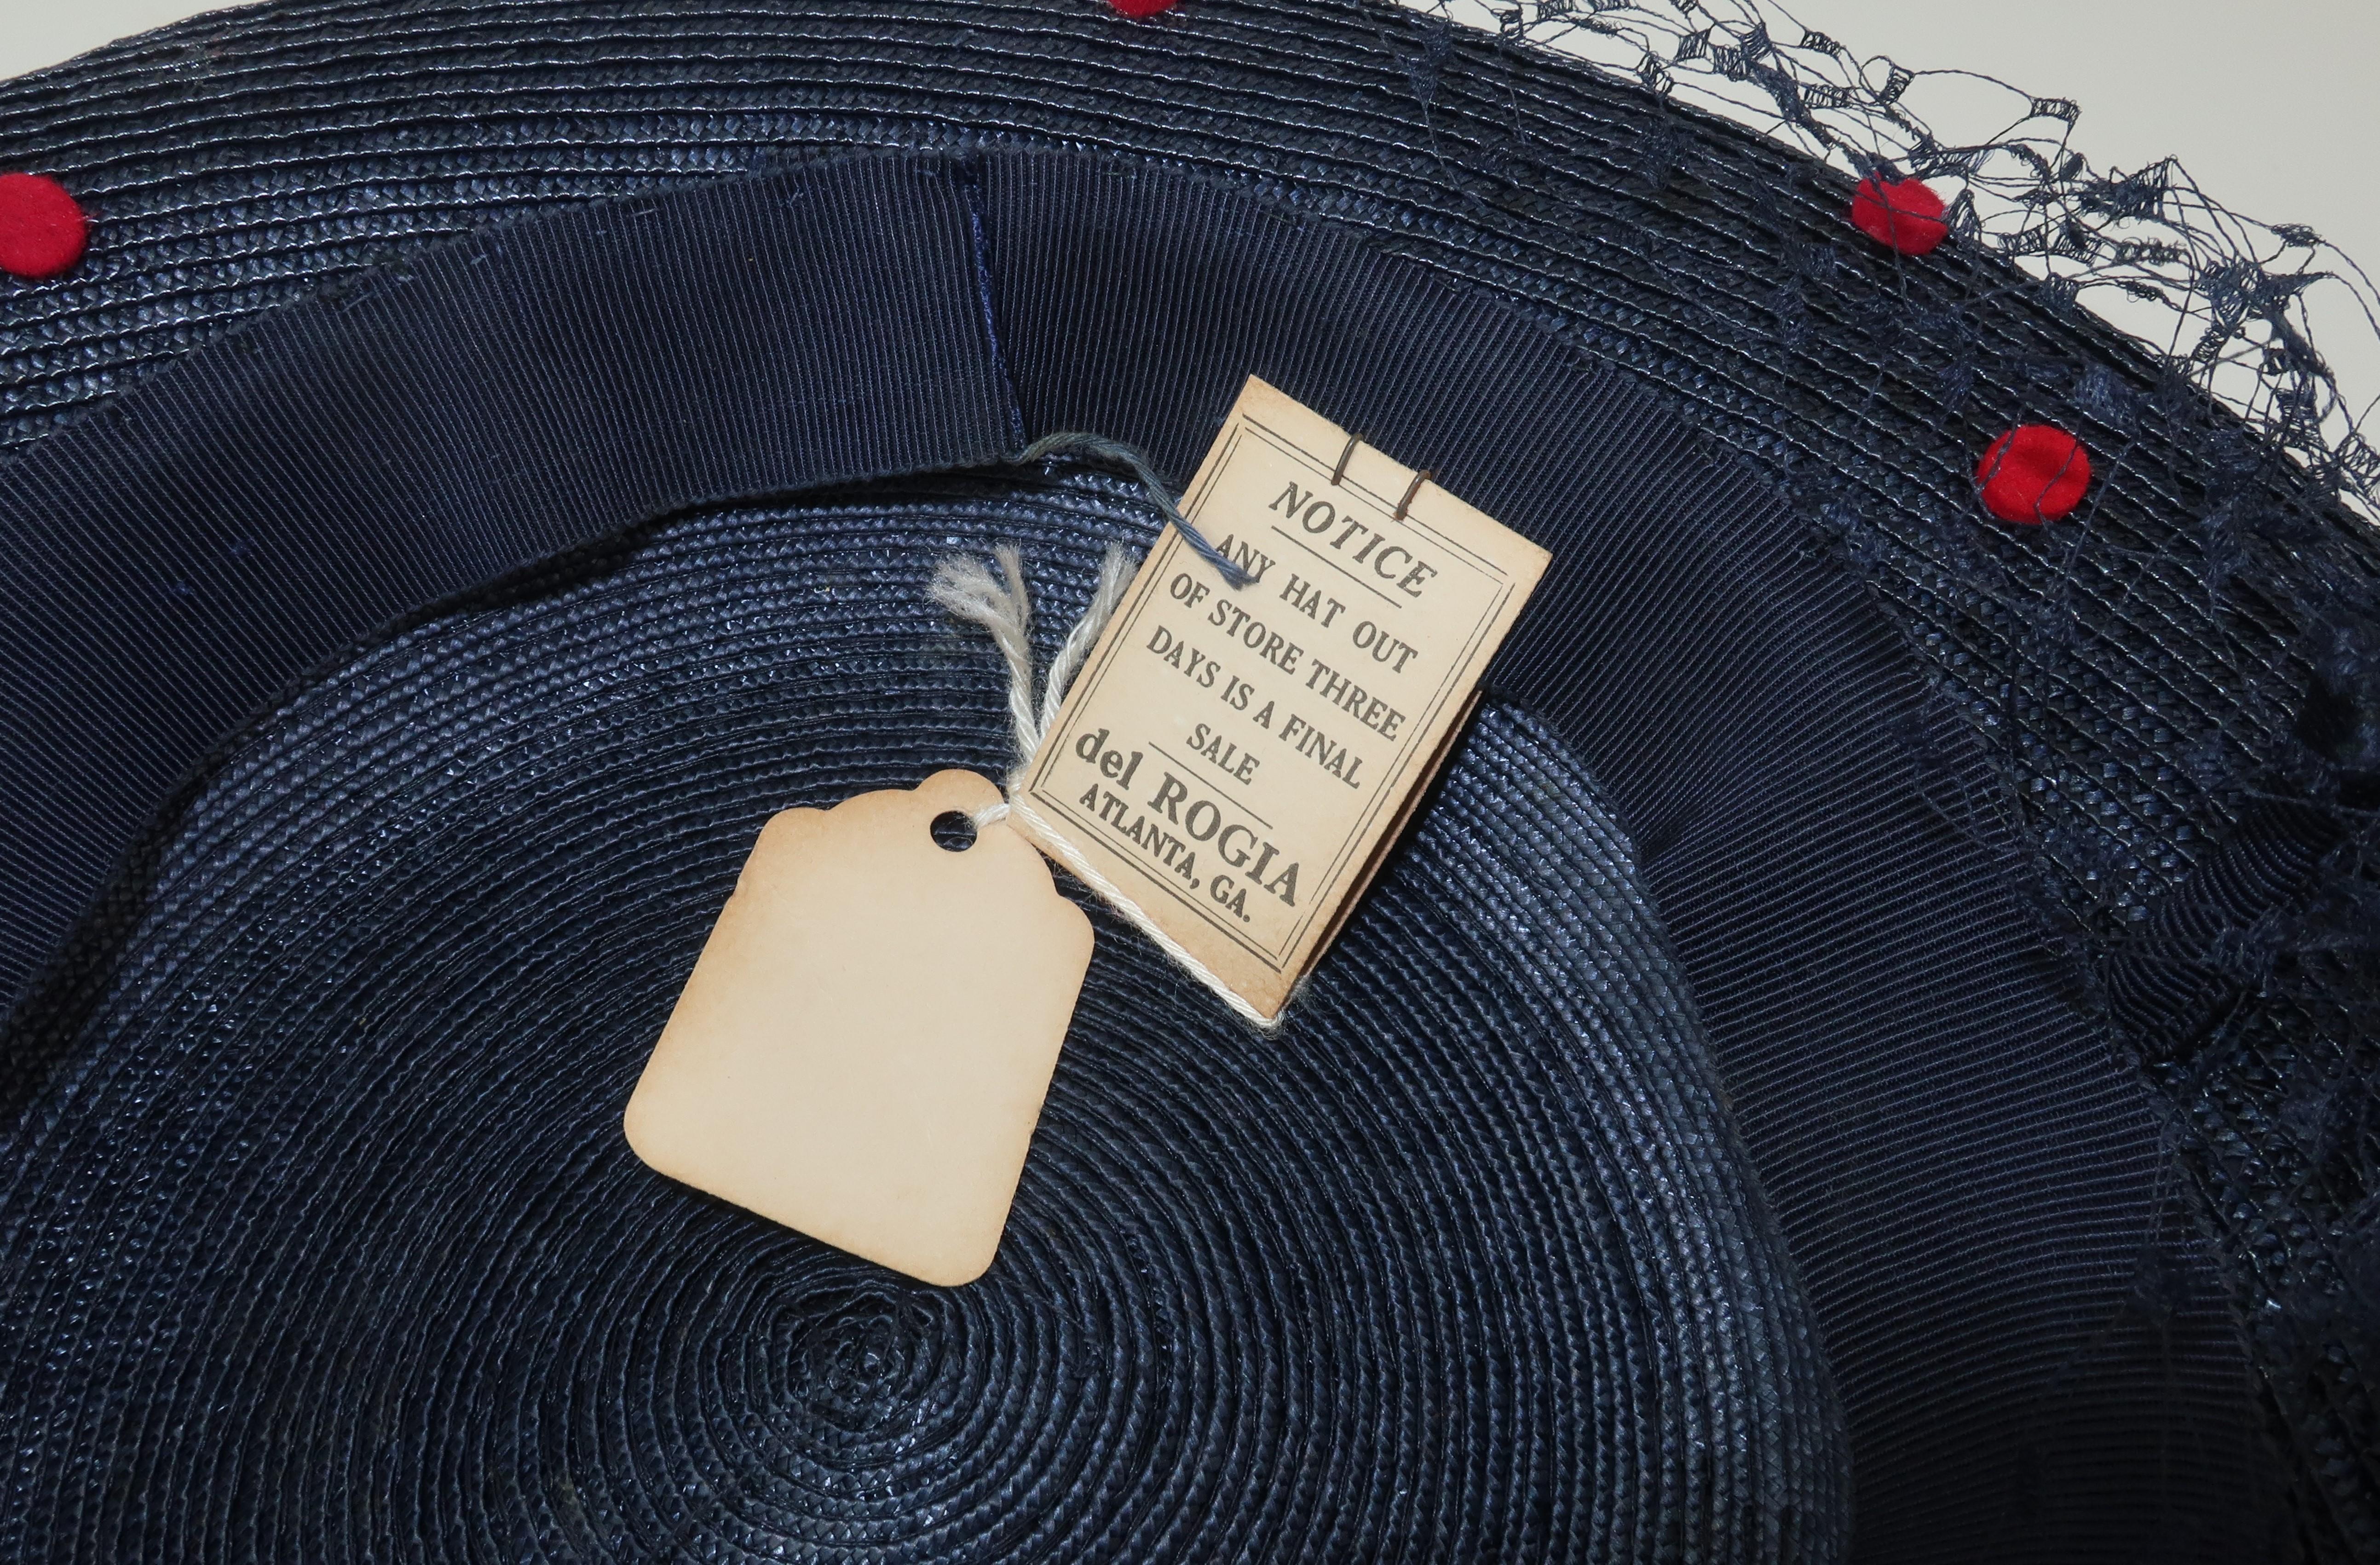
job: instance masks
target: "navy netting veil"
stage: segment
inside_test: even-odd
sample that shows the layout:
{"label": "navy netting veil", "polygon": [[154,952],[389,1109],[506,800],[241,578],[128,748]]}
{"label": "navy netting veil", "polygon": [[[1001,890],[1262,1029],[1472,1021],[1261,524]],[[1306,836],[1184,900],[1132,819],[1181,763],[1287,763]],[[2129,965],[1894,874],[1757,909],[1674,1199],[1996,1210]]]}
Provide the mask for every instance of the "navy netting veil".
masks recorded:
{"label": "navy netting veil", "polygon": [[[0,1055],[0,1539],[31,1559],[2291,1559],[2380,1550],[2373,1459],[2374,904],[2363,851],[2380,783],[2380,549],[2275,442],[1973,241],[1898,260],[1846,226],[1841,174],[1588,67],[1380,6],[1195,0],[1146,27],[1076,3],[339,2],[207,18],[0,89],[7,155],[68,180],[98,224],[79,273],[0,294],[1,475],[0,976],[17,998]],[[1303,398],[1554,552],[1472,735],[1279,1044],[1260,1042],[1109,921],[1000,1264],[967,1291],[915,1286],[650,1175],[618,1140],[618,1109],[754,831],[771,810],[1002,759],[997,659],[923,595],[939,554],[1020,540],[1061,626],[1103,543],[1156,525],[1129,482],[1078,463],[1010,461],[1036,435],[1095,430],[1184,478],[1248,372]],[[2035,530],[1979,520],[1968,475],[1993,434],[2033,418],[2081,432],[2101,476],[2074,519]]]}

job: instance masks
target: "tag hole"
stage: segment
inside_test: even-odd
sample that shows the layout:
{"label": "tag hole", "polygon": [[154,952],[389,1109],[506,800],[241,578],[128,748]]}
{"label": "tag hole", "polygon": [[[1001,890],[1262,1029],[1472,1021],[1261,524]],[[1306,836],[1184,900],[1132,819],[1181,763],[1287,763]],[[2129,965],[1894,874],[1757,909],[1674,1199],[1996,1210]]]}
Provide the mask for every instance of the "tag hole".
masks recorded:
{"label": "tag hole", "polygon": [[935,842],[948,852],[965,852],[974,844],[978,832],[972,818],[965,811],[953,810],[941,813],[930,822],[930,831]]}

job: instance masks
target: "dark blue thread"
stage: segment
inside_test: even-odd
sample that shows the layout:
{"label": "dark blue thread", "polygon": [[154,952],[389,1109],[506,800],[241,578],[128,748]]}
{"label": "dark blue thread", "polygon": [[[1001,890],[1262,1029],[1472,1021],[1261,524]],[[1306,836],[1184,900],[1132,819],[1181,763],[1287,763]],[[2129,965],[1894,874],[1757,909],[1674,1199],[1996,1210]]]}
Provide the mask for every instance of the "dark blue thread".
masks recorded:
{"label": "dark blue thread", "polygon": [[1151,500],[1196,553],[1214,566],[1233,589],[1254,582],[1255,575],[1229,558],[1183,516],[1171,491],[1142,454],[1125,443],[1086,431],[1060,431],[1039,438],[1010,460],[1019,465],[1031,464],[1050,456],[1064,455],[1093,462],[1120,464],[1129,468],[1143,485]]}
{"label": "dark blue thread", "polygon": [[1012,445],[1022,445],[1026,438],[1025,419],[997,322],[992,295],[988,238],[983,212],[980,165],[971,158],[954,165],[954,178],[966,212],[970,240],[970,255],[978,299],[992,370],[997,380],[1007,414]]}

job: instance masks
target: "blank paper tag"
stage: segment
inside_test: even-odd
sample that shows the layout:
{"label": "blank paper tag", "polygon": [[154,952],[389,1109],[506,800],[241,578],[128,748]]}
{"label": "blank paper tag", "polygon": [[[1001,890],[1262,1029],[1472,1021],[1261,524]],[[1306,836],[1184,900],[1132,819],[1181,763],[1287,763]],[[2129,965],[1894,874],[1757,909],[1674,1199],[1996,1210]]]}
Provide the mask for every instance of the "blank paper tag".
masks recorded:
{"label": "blank paper tag", "polygon": [[1263,1016],[1274,1016],[1333,936],[1455,737],[1480,676],[1549,562],[1546,552],[1385,455],[1269,385],[1251,378],[1183,501],[1184,516],[1257,580],[1235,590],[1172,529],[1159,540],[1071,691],[1026,779],[1025,799],[1040,821]]}
{"label": "blank paper tag", "polygon": [[662,1172],[859,1256],[934,1284],[965,1283],[990,1265],[1092,950],[1090,921],[1055,890],[1049,868],[1022,834],[995,827],[956,853],[933,841],[931,821],[949,810],[972,814],[1000,801],[998,786],[975,773],[946,770],[912,789],[861,794],[830,810],[785,810],[763,829],[625,1110],[626,1138],[642,1160]]}

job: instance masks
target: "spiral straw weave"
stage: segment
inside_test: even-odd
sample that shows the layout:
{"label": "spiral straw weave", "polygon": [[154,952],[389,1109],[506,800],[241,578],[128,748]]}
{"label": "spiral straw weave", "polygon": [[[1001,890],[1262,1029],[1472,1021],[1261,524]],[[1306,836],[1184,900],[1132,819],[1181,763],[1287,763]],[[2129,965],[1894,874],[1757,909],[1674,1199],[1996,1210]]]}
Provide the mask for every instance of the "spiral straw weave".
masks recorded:
{"label": "spiral straw weave", "polygon": [[[0,437],[20,449],[274,306],[401,282],[431,242],[555,205],[650,194],[851,147],[1093,148],[1124,176],[1160,168],[1223,179],[1526,310],[1585,358],[1621,369],[1783,492],[1822,548],[1867,582],[1936,693],[1937,720],[1884,736],[1935,777],[1941,813],[1998,850],[2039,916],[2009,938],[2048,945],[2114,1050],[2157,1096],[2174,1166],[2163,1221],[2208,1233],[2292,1477],[2291,1539],[2324,1558],[2380,1557],[2380,545],[2275,443],[2004,260],[1956,242],[1914,263],[1866,250],[1842,223],[1846,178],[1627,82],[1382,6],[1309,0],[1199,0],[1139,27],[1087,0],[511,0],[502,5],[315,0],[206,18],[0,87],[0,133],[14,157],[65,177],[98,220],[93,257],[73,278],[0,293]],[[1974,455],[2009,424],[2043,418],[2075,431],[2102,475],[2070,523],[2034,536],[1979,525],[1968,476]],[[1747,1096],[1746,1130],[1815,1279],[1840,1254],[1825,1176],[1776,1183],[1775,1168],[1858,1158],[1858,1127],[1797,1120]],[[1895,1423],[1863,1450],[1864,1524],[1896,1548],[1924,1533],[1931,1479]],[[63,930],[79,899],[12,869],[0,877],[0,932]],[[2124,1281],[2126,1321],[2163,1333],[2186,1313],[2195,1287],[2159,1263]],[[2057,187],[2065,203],[2146,200],[2155,181],[2100,182],[2084,173]],[[1950,728],[1989,758],[1987,787],[1943,758]],[[1886,1325],[1840,1361],[1847,1384],[1872,1372]],[[1544,7],[1517,20],[1589,27],[1604,7]],[[2229,1454],[2181,1450],[2175,1472],[2229,1470]],[[1728,49],[1755,80],[1777,63],[1739,38]],[[2058,1147],[2003,1147],[2010,1168],[2036,1171]],[[31,975],[19,940],[0,963],[11,993]],[[1783,1085],[1802,1093],[1825,1063],[1802,1061]],[[1889,1384],[1859,1384],[1856,1402],[1888,1405]],[[1822,1280],[1864,1301],[1864,1279]]]}
{"label": "spiral straw weave", "polygon": [[1620,836],[1572,762],[1524,717],[1487,712],[1428,815],[1278,1041],[1259,1040],[1100,909],[1097,955],[998,1262],[983,1283],[954,1292],[914,1284],[652,1174],[623,1145],[619,1109],[762,819],[963,762],[995,772],[1007,751],[997,658],[927,602],[919,565],[946,547],[1024,546],[1054,635],[1084,602],[1105,539],[1146,544],[1157,518],[1119,482],[1095,476],[1010,486],[950,480],[860,501],[700,514],[492,591],[372,647],[295,696],[227,750],[145,855],[145,872],[7,1043],[66,1046],[0,1159],[0,1557],[27,1560],[1280,1559],[1776,1560],[1835,1557],[1846,1535],[1844,1450],[1806,1317],[1720,1109],[1698,1028]]}

